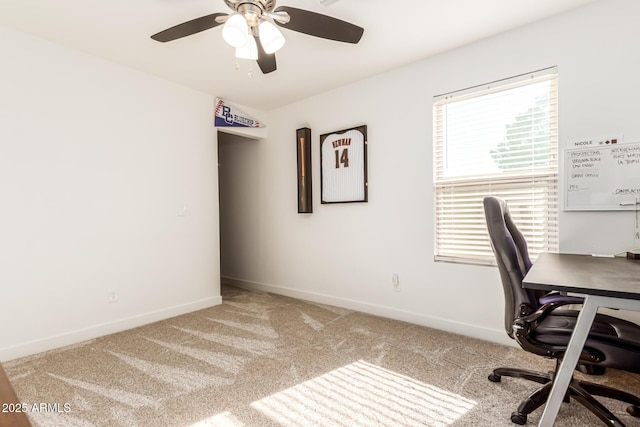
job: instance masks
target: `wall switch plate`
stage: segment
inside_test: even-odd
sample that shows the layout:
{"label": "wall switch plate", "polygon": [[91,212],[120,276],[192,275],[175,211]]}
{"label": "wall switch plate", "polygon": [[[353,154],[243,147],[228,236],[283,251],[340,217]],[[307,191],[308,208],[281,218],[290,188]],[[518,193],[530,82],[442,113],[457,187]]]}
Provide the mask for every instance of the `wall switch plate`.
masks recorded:
{"label": "wall switch plate", "polygon": [[117,292],[115,291],[109,291],[108,298],[108,302],[110,303],[114,303],[119,301],[119,296]]}
{"label": "wall switch plate", "polygon": [[399,291],[400,289],[399,275],[397,273],[393,273],[395,274],[392,274],[392,285],[395,291]]}

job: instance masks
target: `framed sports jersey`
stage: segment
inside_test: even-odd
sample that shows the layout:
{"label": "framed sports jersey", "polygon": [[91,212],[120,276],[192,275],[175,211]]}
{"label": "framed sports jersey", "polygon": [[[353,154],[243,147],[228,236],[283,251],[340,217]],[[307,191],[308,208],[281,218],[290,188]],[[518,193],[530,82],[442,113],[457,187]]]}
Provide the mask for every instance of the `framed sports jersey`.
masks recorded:
{"label": "framed sports jersey", "polygon": [[368,202],[367,163],[367,125],[362,126],[321,135],[320,139],[321,161],[321,203]]}

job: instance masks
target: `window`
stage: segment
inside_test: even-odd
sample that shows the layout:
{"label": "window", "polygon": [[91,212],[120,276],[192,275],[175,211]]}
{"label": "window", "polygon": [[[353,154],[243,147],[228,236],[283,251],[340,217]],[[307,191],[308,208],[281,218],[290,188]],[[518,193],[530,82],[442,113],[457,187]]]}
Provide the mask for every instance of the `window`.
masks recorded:
{"label": "window", "polygon": [[482,264],[496,264],[486,229],[482,200],[487,194],[503,198],[507,203],[512,216],[527,240],[532,258],[545,251],[558,251],[558,170],[557,71],[555,67],[435,97],[433,110],[434,122],[435,260]]}

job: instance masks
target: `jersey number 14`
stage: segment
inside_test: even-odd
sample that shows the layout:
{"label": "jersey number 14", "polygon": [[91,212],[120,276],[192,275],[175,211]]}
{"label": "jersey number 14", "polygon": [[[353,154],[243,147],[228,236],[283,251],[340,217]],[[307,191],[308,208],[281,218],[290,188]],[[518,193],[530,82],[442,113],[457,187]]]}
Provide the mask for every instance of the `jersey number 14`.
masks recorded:
{"label": "jersey number 14", "polygon": [[349,166],[349,157],[348,148],[343,148],[340,154],[340,150],[336,150],[334,151],[335,155],[335,169],[339,169],[342,163],[343,167],[348,168]]}

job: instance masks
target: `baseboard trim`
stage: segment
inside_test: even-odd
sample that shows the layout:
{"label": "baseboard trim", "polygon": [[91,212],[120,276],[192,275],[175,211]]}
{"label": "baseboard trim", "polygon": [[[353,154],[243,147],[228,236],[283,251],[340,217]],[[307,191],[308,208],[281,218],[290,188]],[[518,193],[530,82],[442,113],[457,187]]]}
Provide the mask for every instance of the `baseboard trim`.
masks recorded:
{"label": "baseboard trim", "polygon": [[392,307],[384,306],[312,292],[275,285],[244,280],[226,276],[221,276],[221,282],[246,289],[276,294],[318,303],[349,309],[383,317],[394,319],[449,332],[480,339],[504,345],[515,346],[514,342],[506,336],[504,330],[497,330],[457,321],[404,310],[400,310]]}
{"label": "baseboard trim", "polygon": [[96,325],[41,339],[22,343],[10,347],[0,348],[0,361],[5,362],[22,357],[60,348],[114,333],[119,332],[147,324],[222,304],[222,296],[217,296],[145,313]]}

